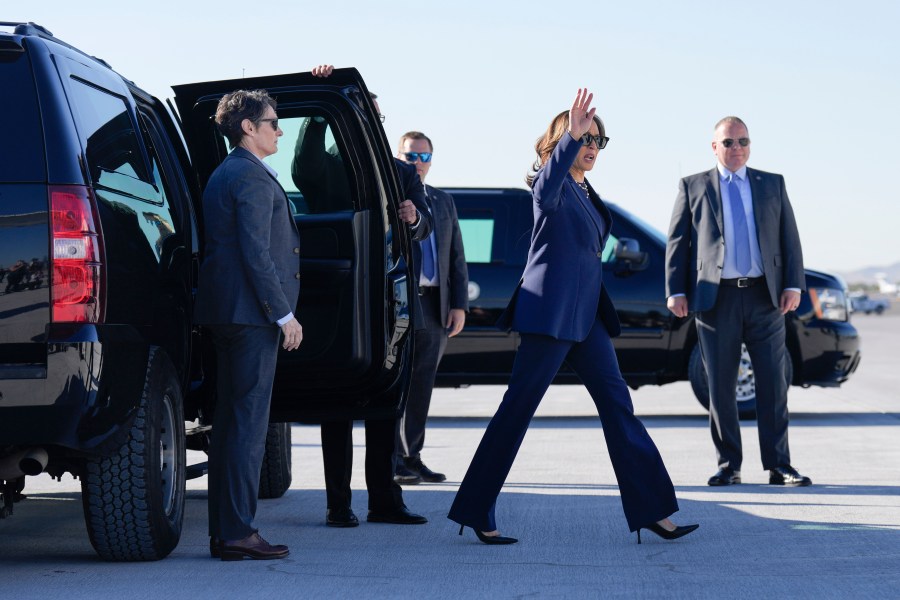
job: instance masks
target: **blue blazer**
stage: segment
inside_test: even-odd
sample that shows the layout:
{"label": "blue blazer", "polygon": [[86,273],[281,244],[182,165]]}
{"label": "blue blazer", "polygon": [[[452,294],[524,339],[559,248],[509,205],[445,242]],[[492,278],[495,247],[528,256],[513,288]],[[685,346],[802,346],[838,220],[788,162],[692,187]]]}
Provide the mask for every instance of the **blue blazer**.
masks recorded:
{"label": "blue blazer", "polygon": [[567,132],[561,139],[547,162],[537,173],[532,187],[534,224],[527,263],[523,275],[507,309],[497,322],[499,327],[525,333],[548,335],[557,339],[579,342],[585,339],[599,316],[611,338],[620,334],[620,326],[615,309],[602,283],[602,252],[608,238],[612,222],[611,214],[591,187],[590,200],[568,172],[582,145]]}
{"label": "blue blazer", "polygon": [[236,324],[262,326],[272,324],[296,309],[300,286],[299,275],[299,233],[289,208],[288,199],[281,185],[249,151],[239,147],[232,151],[212,174],[203,195],[203,216],[205,228],[204,255],[200,270],[194,322],[201,324]]}

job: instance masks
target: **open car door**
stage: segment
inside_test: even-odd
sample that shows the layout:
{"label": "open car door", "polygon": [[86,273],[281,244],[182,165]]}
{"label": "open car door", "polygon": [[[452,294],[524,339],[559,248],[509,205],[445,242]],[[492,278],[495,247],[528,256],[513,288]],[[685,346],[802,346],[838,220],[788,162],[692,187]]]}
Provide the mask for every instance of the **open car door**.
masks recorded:
{"label": "open car door", "polygon": [[237,89],[265,89],[277,102],[278,125],[283,131],[278,152],[264,160],[278,172],[278,179],[287,192],[300,233],[300,296],[295,314],[303,327],[304,339],[298,351],[280,352],[272,404],[272,421],[314,421],[339,418],[374,418],[394,416],[405,401],[412,347],[408,287],[410,241],[408,229],[397,217],[397,207],[402,197],[389,145],[363,80],[355,69],[336,69],[327,80],[303,73],[190,84],[173,87],[185,135],[202,188],[227,154],[227,142],[216,129],[214,116],[220,97]]}

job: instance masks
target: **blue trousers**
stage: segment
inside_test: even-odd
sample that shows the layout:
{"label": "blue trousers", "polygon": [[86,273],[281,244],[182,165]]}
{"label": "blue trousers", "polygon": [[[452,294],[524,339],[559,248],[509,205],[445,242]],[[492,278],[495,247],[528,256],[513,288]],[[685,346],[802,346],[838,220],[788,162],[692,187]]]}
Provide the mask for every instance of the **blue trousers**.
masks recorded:
{"label": "blue trousers", "polygon": [[243,539],[256,531],[253,522],[256,513],[260,474],[264,454],[280,330],[277,326],[214,325],[208,327],[212,333],[217,357],[217,398],[209,452],[208,491],[209,535],[228,541]]}
{"label": "blue trousers", "polygon": [[[483,531],[496,531],[495,505],[535,411],[563,362],[567,361],[584,383],[598,410],[608,450],[618,483],[626,520],[631,531],[666,518],[678,510],[673,485],[655,445],[643,425],[634,414],[630,395],[620,372],[610,337],[603,324],[598,319],[583,342],[565,341],[542,335],[522,334],[509,386],[501,404],[488,426],[451,507],[448,517],[458,523]],[[573,447],[573,455],[579,455]]]}

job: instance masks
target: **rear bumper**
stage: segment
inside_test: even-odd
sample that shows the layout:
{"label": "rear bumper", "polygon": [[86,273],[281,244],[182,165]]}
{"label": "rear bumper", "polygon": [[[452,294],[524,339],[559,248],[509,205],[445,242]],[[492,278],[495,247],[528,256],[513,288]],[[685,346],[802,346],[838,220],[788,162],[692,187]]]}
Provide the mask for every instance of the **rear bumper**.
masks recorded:
{"label": "rear bumper", "polygon": [[142,392],[149,347],[131,327],[99,325],[49,326],[47,334],[46,365],[32,365],[24,371],[9,369],[0,380],[0,446],[47,445],[57,446],[80,452],[102,453],[119,442],[119,433],[128,431]]}

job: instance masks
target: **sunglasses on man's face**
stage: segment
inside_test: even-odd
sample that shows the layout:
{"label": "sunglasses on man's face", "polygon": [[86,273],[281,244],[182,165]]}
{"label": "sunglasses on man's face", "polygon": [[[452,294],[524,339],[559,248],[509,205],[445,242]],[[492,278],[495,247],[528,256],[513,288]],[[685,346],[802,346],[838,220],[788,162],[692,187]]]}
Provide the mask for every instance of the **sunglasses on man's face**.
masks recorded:
{"label": "sunglasses on man's face", "polygon": [[423,163],[430,163],[432,156],[432,152],[407,152],[403,154],[407,162],[413,163],[419,160]]}
{"label": "sunglasses on man's face", "polygon": [[747,147],[750,142],[750,138],[740,138],[736,140],[730,138],[726,138],[719,142],[726,148],[731,148],[736,141],[741,147]]}
{"label": "sunglasses on man's face", "polygon": [[589,146],[593,142],[595,143],[598,149],[604,149],[606,146],[609,139],[608,137],[598,135],[594,136],[589,134],[585,134],[580,138],[580,142],[585,146]]}
{"label": "sunglasses on man's face", "polygon": [[258,123],[259,122],[269,122],[274,130],[277,131],[278,129],[278,118],[266,118],[264,119],[259,119]]}

